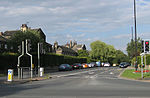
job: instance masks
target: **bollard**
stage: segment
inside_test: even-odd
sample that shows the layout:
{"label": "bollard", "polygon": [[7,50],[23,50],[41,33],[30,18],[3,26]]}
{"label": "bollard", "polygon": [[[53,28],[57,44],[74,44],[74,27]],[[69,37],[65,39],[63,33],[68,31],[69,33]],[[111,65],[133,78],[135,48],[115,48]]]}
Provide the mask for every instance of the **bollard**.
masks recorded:
{"label": "bollard", "polygon": [[13,80],[13,69],[8,69],[8,77],[7,81],[12,82]]}
{"label": "bollard", "polygon": [[40,67],[40,76],[42,77],[44,74],[44,68],[42,67]]}

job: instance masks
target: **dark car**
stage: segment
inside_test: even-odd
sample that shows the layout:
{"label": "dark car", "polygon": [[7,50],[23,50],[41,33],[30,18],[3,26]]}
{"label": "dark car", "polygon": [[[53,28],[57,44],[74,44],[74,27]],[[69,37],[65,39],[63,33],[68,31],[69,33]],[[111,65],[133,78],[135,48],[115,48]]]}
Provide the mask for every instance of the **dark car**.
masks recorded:
{"label": "dark car", "polygon": [[73,69],[81,69],[82,67],[82,65],[80,63],[76,63],[71,65]]}
{"label": "dark car", "polygon": [[119,66],[121,68],[128,68],[126,67],[130,66],[130,64],[126,62],[121,62]]}
{"label": "dark car", "polygon": [[71,66],[68,64],[61,64],[59,67],[59,71],[71,71],[72,70],[72,66]]}

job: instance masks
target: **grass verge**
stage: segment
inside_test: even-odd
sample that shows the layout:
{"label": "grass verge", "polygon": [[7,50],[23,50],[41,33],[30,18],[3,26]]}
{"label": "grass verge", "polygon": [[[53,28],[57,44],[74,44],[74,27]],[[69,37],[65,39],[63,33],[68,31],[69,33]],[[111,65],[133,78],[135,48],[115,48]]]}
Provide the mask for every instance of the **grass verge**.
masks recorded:
{"label": "grass verge", "polygon": [[[141,79],[141,72],[133,72],[136,70],[132,69],[126,69],[121,75],[121,77],[129,78],[130,79],[134,79],[138,80]],[[143,77],[144,79],[149,78],[150,78],[150,73],[143,73]]]}

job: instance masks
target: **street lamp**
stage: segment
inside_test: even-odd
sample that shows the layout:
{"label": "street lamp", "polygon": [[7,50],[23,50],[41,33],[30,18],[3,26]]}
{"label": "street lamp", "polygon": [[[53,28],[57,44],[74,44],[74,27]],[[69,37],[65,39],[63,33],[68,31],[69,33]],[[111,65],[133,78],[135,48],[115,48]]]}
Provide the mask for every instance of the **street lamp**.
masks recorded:
{"label": "street lamp", "polygon": [[135,33],[135,54],[136,58],[135,67],[136,72],[138,67],[137,64],[137,35],[136,22],[136,0],[134,0],[134,21]]}

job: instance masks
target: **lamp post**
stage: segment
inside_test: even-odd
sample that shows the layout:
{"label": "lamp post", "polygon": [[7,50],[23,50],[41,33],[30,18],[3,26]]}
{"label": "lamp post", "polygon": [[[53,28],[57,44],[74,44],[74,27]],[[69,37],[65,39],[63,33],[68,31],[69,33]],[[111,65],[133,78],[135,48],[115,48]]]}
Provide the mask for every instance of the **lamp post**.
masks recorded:
{"label": "lamp post", "polygon": [[136,58],[135,67],[136,72],[138,68],[137,63],[137,35],[136,22],[136,0],[134,0],[134,22],[135,34],[135,54]]}

